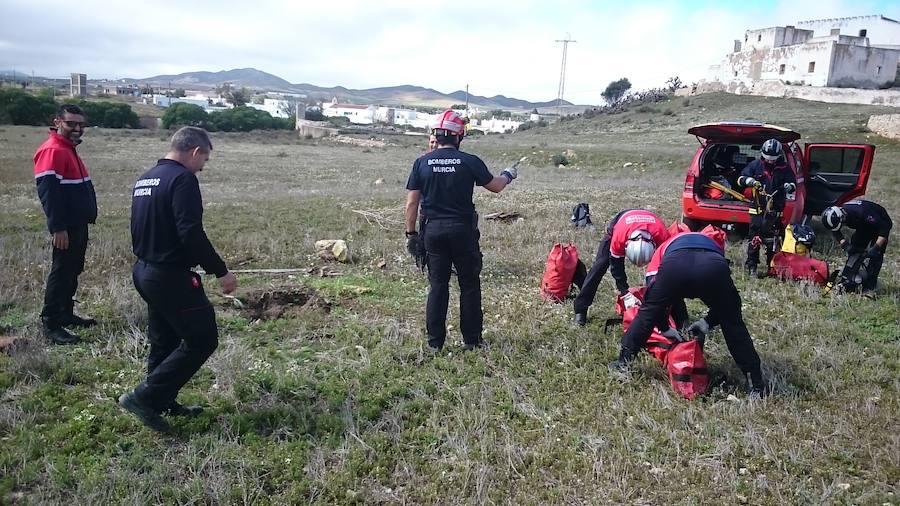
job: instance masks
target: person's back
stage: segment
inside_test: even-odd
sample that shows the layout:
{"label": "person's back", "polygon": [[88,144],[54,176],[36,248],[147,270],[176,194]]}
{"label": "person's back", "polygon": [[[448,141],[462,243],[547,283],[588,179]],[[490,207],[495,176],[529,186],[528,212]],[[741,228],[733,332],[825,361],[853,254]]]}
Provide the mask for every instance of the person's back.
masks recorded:
{"label": "person's back", "polygon": [[474,216],[475,209],[472,198],[475,185],[481,186],[491,181],[493,177],[482,160],[476,156],[461,151],[452,147],[441,147],[421,156],[414,164],[409,180],[420,189],[422,196],[422,210],[429,219],[442,219],[465,218]]}

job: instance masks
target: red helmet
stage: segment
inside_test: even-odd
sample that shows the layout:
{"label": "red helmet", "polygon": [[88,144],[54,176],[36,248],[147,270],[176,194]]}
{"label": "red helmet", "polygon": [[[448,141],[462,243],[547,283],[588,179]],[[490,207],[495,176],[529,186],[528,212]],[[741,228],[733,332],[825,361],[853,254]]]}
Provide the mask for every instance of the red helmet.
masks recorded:
{"label": "red helmet", "polygon": [[432,129],[432,133],[440,133],[448,135],[454,135],[463,136],[465,133],[465,121],[457,113],[452,110],[447,110],[440,115]]}

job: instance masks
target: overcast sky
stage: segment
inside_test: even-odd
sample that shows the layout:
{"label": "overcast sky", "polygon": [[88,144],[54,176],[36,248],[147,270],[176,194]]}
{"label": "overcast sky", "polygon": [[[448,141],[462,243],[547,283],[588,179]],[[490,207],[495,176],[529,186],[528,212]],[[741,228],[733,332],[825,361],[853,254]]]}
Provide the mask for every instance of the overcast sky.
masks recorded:
{"label": "overcast sky", "polygon": [[234,3],[219,0],[128,2],[86,0],[64,3],[41,0],[2,0],[0,23],[0,69],[52,77],[65,77],[72,72],[84,72],[90,78],[141,78],[161,74],[253,67],[297,83],[365,88],[410,84],[428,87],[447,93],[469,86],[472,94],[491,96],[498,94],[534,101],[552,100],[557,94],[563,46],[554,40],[570,37],[578,42],[569,44],[565,98],[579,104],[601,103],[600,94],[610,81],[627,76],[636,89],[662,86],[667,78],[676,74],[688,83],[704,78],[709,65],[719,62],[746,29],[792,24],[802,20],[878,14],[900,21],[900,0],[850,0],[674,1],[609,1],[483,0],[478,2],[352,1],[305,2],[270,0]]}

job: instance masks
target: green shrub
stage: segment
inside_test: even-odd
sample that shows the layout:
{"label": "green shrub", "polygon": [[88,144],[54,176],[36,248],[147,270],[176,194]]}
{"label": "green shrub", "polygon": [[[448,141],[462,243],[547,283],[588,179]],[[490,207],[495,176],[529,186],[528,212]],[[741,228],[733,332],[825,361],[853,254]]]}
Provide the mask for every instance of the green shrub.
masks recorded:
{"label": "green shrub", "polygon": [[566,156],[562,154],[556,154],[551,157],[551,163],[555,166],[561,165],[566,166],[570,164],[570,162]]}
{"label": "green shrub", "polygon": [[0,88],[0,124],[29,125],[49,125],[52,121],[58,106],[52,97],[47,94],[42,93],[36,96],[17,88]]}
{"label": "green shrub", "polygon": [[659,110],[651,106],[647,105],[643,105],[635,109],[638,111],[636,112],[645,113],[657,113],[660,111]]}
{"label": "green shrub", "polygon": [[117,102],[94,101],[78,100],[73,103],[81,107],[84,112],[89,126],[96,126],[106,128],[141,128],[140,123],[137,115],[128,104]]}
{"label": "green shrub", "polygon": [[170,128],[178,126],[197,126],[206,128],[209,121],[209,116],[203,108],[197,105],[181,102],[170,105],[162,116],[162,124],[163,128]]}

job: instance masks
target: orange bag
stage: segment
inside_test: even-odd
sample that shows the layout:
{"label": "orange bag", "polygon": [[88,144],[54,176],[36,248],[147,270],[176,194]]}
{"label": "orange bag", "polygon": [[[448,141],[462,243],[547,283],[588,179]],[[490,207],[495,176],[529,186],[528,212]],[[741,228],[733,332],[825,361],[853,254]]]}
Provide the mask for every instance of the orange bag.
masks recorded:
{"label": "orange bag", "polygon": [[547,259],[540,290],[541,298],[557,302],[565,300],[572,282],[579,260],[576,246],[572,244],[563,245],[557,242],[552,247]]}
{"label": "orange bag", "polygon": [[678,343],[667,353],[666,364],[671,384],[674,390],[686,398],[691,400],[707,391],[709,386],[709,375],[702,349],[697,339]]}

